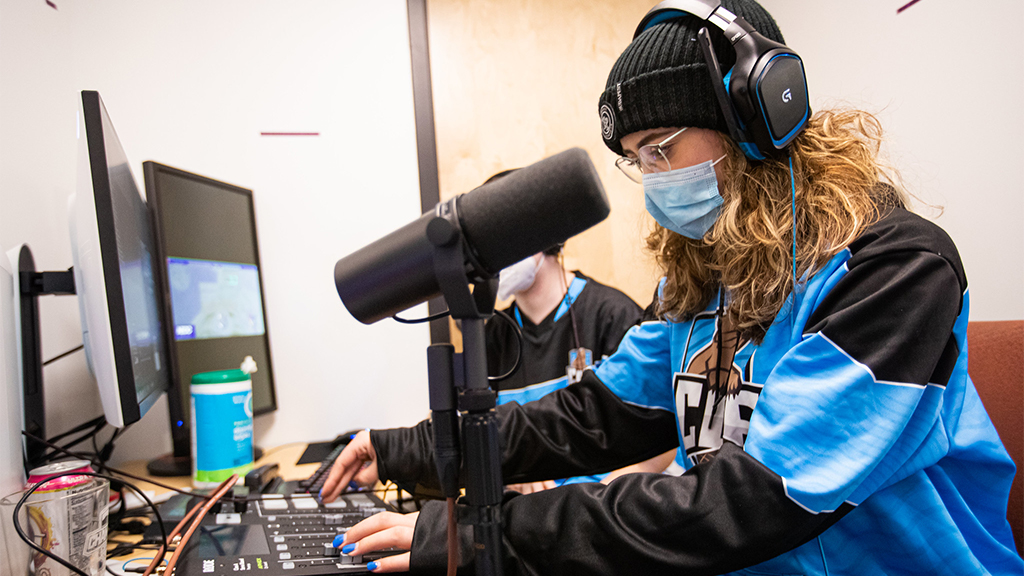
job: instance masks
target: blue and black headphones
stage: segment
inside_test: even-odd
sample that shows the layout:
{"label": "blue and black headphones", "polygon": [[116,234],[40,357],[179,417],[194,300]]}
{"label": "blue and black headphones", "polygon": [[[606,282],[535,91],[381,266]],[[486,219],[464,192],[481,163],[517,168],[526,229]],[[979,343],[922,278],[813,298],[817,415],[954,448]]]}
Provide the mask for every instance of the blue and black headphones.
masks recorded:
{"label": "blue and black headphones", "polygon": [[735,64],[724,77],[713,50],[707,26],[698,32],[698,40],[705,58],[715,92],[731,136],[749,159],[762,160],[784,149],[807,125],[810,113],[805,74],[801,58],[787,46],[770,40],[759,33],[744,19],[726,10],[718,0],[664,0],[650,10],[637,27],[634,38],[653,25],[685,15],[695,16],[721,29],[737,54]]}

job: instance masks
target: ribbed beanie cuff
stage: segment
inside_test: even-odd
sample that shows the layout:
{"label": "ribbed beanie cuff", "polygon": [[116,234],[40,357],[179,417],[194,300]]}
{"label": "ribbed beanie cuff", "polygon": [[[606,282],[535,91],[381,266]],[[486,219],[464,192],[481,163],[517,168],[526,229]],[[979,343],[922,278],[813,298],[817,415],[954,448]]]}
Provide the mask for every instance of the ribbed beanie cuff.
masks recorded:
{"label": "ribbed beanie cuff", "polygon": [[[605,90],[598,100],[603,142],[616,153],[622,155],[621,138],[637,131],[665,127],[700,127],[727,133],[727,126],[714,92],[707,67],[697,39],[697,33],[703,25],[708,27],[715,52],[724,73],[735,63],[735,53],[719,29],[693,16],[683,16],[650,27],[633,40],[616,62],[609,75]],[[726,9],[744,18],[764,36],[777,42],[784,43],[782,35],[772,17],[753,0],[721,0]]]}

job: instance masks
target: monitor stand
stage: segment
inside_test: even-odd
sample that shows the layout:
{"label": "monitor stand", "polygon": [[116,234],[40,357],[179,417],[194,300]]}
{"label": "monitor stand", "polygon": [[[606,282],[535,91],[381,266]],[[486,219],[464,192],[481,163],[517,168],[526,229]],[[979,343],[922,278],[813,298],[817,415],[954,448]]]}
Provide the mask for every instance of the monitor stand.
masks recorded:
{"label": "monitor stand", "polygon": [[[14,289],[18,299],[20,325],[16,327],[19,332],[22,370],[21,374],[24,430],[38,438],[46,439],[43,367],[38,299],[44,295],[72,295],[76,293],[72,270],[52,272],[37,272],[31,249],[26,243],[9,253],[12,266],[17,270]],[[25,458],[29,470],[42,464],[47,448],[44,444],[30,438],[25,439]]]}

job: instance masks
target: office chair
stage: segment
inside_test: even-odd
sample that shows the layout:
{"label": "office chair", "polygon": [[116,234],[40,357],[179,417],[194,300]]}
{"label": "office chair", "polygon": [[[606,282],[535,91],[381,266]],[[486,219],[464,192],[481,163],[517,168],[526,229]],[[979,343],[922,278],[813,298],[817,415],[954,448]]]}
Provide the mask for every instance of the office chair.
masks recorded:
{"label": "office chair", "polygon": [[1003,443],[1017,468],[1009,496],[1007,517],[1011,526],[1018,553],[1022,555],[1022,546],[1024,542],[1024,494],[1022,490],[1022,462],[1024,458],[1024,320],[1006,321],[981,321],[968,323],[968,371],[977,389],[983,403]]}

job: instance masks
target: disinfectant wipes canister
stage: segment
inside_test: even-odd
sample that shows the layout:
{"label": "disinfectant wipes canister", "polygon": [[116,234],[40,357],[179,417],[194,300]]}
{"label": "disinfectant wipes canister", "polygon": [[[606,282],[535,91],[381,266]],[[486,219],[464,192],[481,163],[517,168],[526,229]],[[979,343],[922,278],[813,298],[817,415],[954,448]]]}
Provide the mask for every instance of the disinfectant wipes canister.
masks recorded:
{"label": "disinfectant wipes canister", "polygon": [[193,475],[193,485],[198,488],[213,488],[235,473],[243,475],[253,467],[253,429],[252,382],[249,374],[238,369],[199,373],[192,376],[191,393]]}

